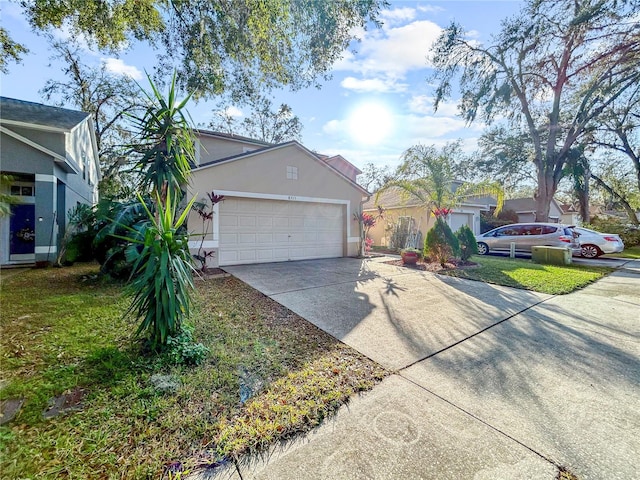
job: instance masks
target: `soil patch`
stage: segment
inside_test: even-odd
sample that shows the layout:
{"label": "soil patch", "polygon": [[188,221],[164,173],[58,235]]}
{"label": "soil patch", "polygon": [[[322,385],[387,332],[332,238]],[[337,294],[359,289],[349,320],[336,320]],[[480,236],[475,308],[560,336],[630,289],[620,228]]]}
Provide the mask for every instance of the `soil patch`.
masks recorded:
{"label": "soil patch", "polygon": [[399,266],[411,269],[424,271],[428,271],[436,273],[442,271],[455,269],[475,267],[475,266],[479,265],[473,262],[466,262],[456,259],[451,259],[443,266],[439,263],[420,260],[415,264],[405,264],[401,259],[389,261],[384,263],[396,266]]}

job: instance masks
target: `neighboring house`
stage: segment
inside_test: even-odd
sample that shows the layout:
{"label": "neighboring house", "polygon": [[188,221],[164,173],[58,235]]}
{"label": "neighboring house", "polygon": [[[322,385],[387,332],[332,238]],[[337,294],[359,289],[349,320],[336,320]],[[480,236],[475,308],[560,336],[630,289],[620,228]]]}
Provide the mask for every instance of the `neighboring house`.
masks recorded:
{"label": "neighboring house", "polygon": [[[536,218],[536,207],[535,200],[532,196],[528,198],[521,198],[505,200],[503,210],[512,210],[518,215],[519,223],[524,223],[535,222]],[[560,223],[561,216],[563,212],[558,202],[554,199],[552,199],[549,212],[549,222],[554,223]]]}
{"label": "neighboring house", "polygon": [[11,205],[11,215],[0,220],[0,264],[5,265],[52,261],[56,259],[59,246],[67,224],[69,210],[79,204],[95,204],[98,198],[99,164],[93,124],[89,114],[81,112],[8,98],[0,96],[0,172],[12,178],[10,184],[1,186],[5,191],[19,198],[19,203]]}
{"label": "neighboring house", "polygon": [[215,205],[211,225],[207,226],[195,212],[191,213],[188,224],[192,237],[190,244],[192,253],[197,253],[202,241],[204,251],[214,253],[206,262],[211,266],[350,256],[358,255],[359,225],[353,215],[369,197],[369,193],[355,182],[359,170],[342,157],[328,157],[314,153],[295,141],[274,145],[240,136],[202,130],[197,130],[196,165],[192,172],[189,195],[205,202],[207,194],[224,195],[224,200]]}
{"label": "neighboring house", "polygon": [[581,225],[582,223],[579,213],[575,205],[571,204],[559,204],[560,208],[562,212],[560,216],[559,223],[570,225]]}
{"label": "neighboring house", "polygon": [[[382,219],[378,220],[375,226],[369,230],[369,237],[374,241],[372,245],[401,248],[412,244],[421,249],[427,231],[435,225],[435,219],[429,209],[425,207],[414,197],[409,196],[399,188],[390,188],[381,192],[378,196],[374,194],[369,201],[364,204],[363,211],[376,216],[378,212],[378,205],[385,209]],[[480,234],[480,212],[487,211],[496,206],[496,199],[489,197],[477,197],[469,199],[454,209],[452,213],[447,216],[446,220],[453,231],[458,230],[462,225],[466,225],[476,234]],[[394,245],[399,237],[402,246]],[[406,237],[410,237],[407,245]]]}

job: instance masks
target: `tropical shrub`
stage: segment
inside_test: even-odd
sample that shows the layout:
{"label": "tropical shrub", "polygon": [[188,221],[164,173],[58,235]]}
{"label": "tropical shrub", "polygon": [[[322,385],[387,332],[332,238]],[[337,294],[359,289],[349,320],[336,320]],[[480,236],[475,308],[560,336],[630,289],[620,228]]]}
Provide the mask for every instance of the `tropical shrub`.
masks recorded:
{"label": "tropical shrub", "polygon": [[585,228],[590,228],[599,232],[604,233],[616,234],[620,236],[626,247],[640,245],[640,227],[632,224],[625,223],[625,221],[619,218],[611,217],[592,217],[590,224],[584,224]]}
{"label": "tropical shrub", "polygon": [[[177,336],[181,330],[183,322],[189,315],[191,303],[191,292],[194,288],[192,275],[193,265],[188,246],[188,233],[182,227],[193,204],[193,200],[189,203],[180,216],[176,218],[176,202],[172,197],[171,190],[167,189],[164,205],[157,199],[157,213],[152,212],[142,203],[147,214],[149,223],[143,231],[145,237],[121,237],[134,245],[139,245],[141,249],[131,248],[126,251],[128,258],[134,262],[128,292],[133,299],[128,311],[141,321],[136,334],[145,333],[153,346],[166,344],[168,338]],[[134,229],[130,229],[134,233],[139,233]]]}
{"label": "tropical shrub", "polygon": [[427,232],[424,245],[424,255],[432,261],[436,261],[444,267],[450,257],[458,257],[460,249],[458,240],[445,220],[441,217],[437,217],[434,227]]}
{"label": "tropical shrub", "polygon": [[512,210],[501,210],[497,215],[487,212],[481,212],[480,219],[480,231],[483,233],[498,227],[520,222],[516,212]]}
{"label": "tropical shrub", "polygon": [[468,261],[471,256],[478,253],[477,243],[474,235],[470,228],[466,225],[462,225],[458,231],[456,232],[456,236],[459,242],[460,248],[460,257],[462,261]]}

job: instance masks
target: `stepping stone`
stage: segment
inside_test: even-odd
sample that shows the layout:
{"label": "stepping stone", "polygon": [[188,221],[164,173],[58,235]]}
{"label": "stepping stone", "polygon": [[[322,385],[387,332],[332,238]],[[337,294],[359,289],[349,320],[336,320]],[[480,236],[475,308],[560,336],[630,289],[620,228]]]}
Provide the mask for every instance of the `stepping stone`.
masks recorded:
{"label": "stepping stone", "polygon": [[24,399],[8,399],[0,402],[0,425],[6,424],[13,420],[19,411],[24,403]]}

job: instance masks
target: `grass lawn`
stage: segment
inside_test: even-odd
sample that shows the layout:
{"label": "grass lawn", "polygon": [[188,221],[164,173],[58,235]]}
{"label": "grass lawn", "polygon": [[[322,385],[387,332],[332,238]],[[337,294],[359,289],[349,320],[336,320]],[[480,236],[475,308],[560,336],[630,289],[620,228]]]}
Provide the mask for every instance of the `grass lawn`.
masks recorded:
{"label": "grass lawn", "polygon": [[481,281],[488,283],[514,287],[549,294],[566,294],[583,287],[614,271],[612,268],[580,265],[561,266],[543,265],[534,263],[530,260],[485,256],[474,256],[471,260],[480,266],[477,267],[443,271],[439,273],[462,278]]}
{"label": "grass lawn", "polygon": [[619,253],[611,254],[612,257],[623,258],[636,259],[640,259],[640,245],[635,245],[637,246],[627,247],[623,252]]}
{"label": "grass lawn", "polygon": [[[198,367],[172,366],[167,358],[140,356],[140,344],[131,340],[137,324],[123,315],[129,302],[122,295],[122,285],[97,278],[97,265],[81,265],[62,269],[31,270],[16,274],[2,272],[0,365],[0,399],[24,398],[23,408],[12,422],[0,427],[1,478],[160,478],[169,466],[185,472],[196,466],[260,450],[278,440],[312,429],[357,392],[369,389],[387,375],[386,371],[270,299],[233,278],[197,281],[196,311],[192,319],[196,339],[211,349],[206,361]],[[42,414],[53,396],[80,389],[86,392],[80,409],[45,421]],[[182,383],[175,393],[161,394],[148,381],[154,373],[172,374]],[[240,399],[240,391],[255,391],[243,404]]]}

